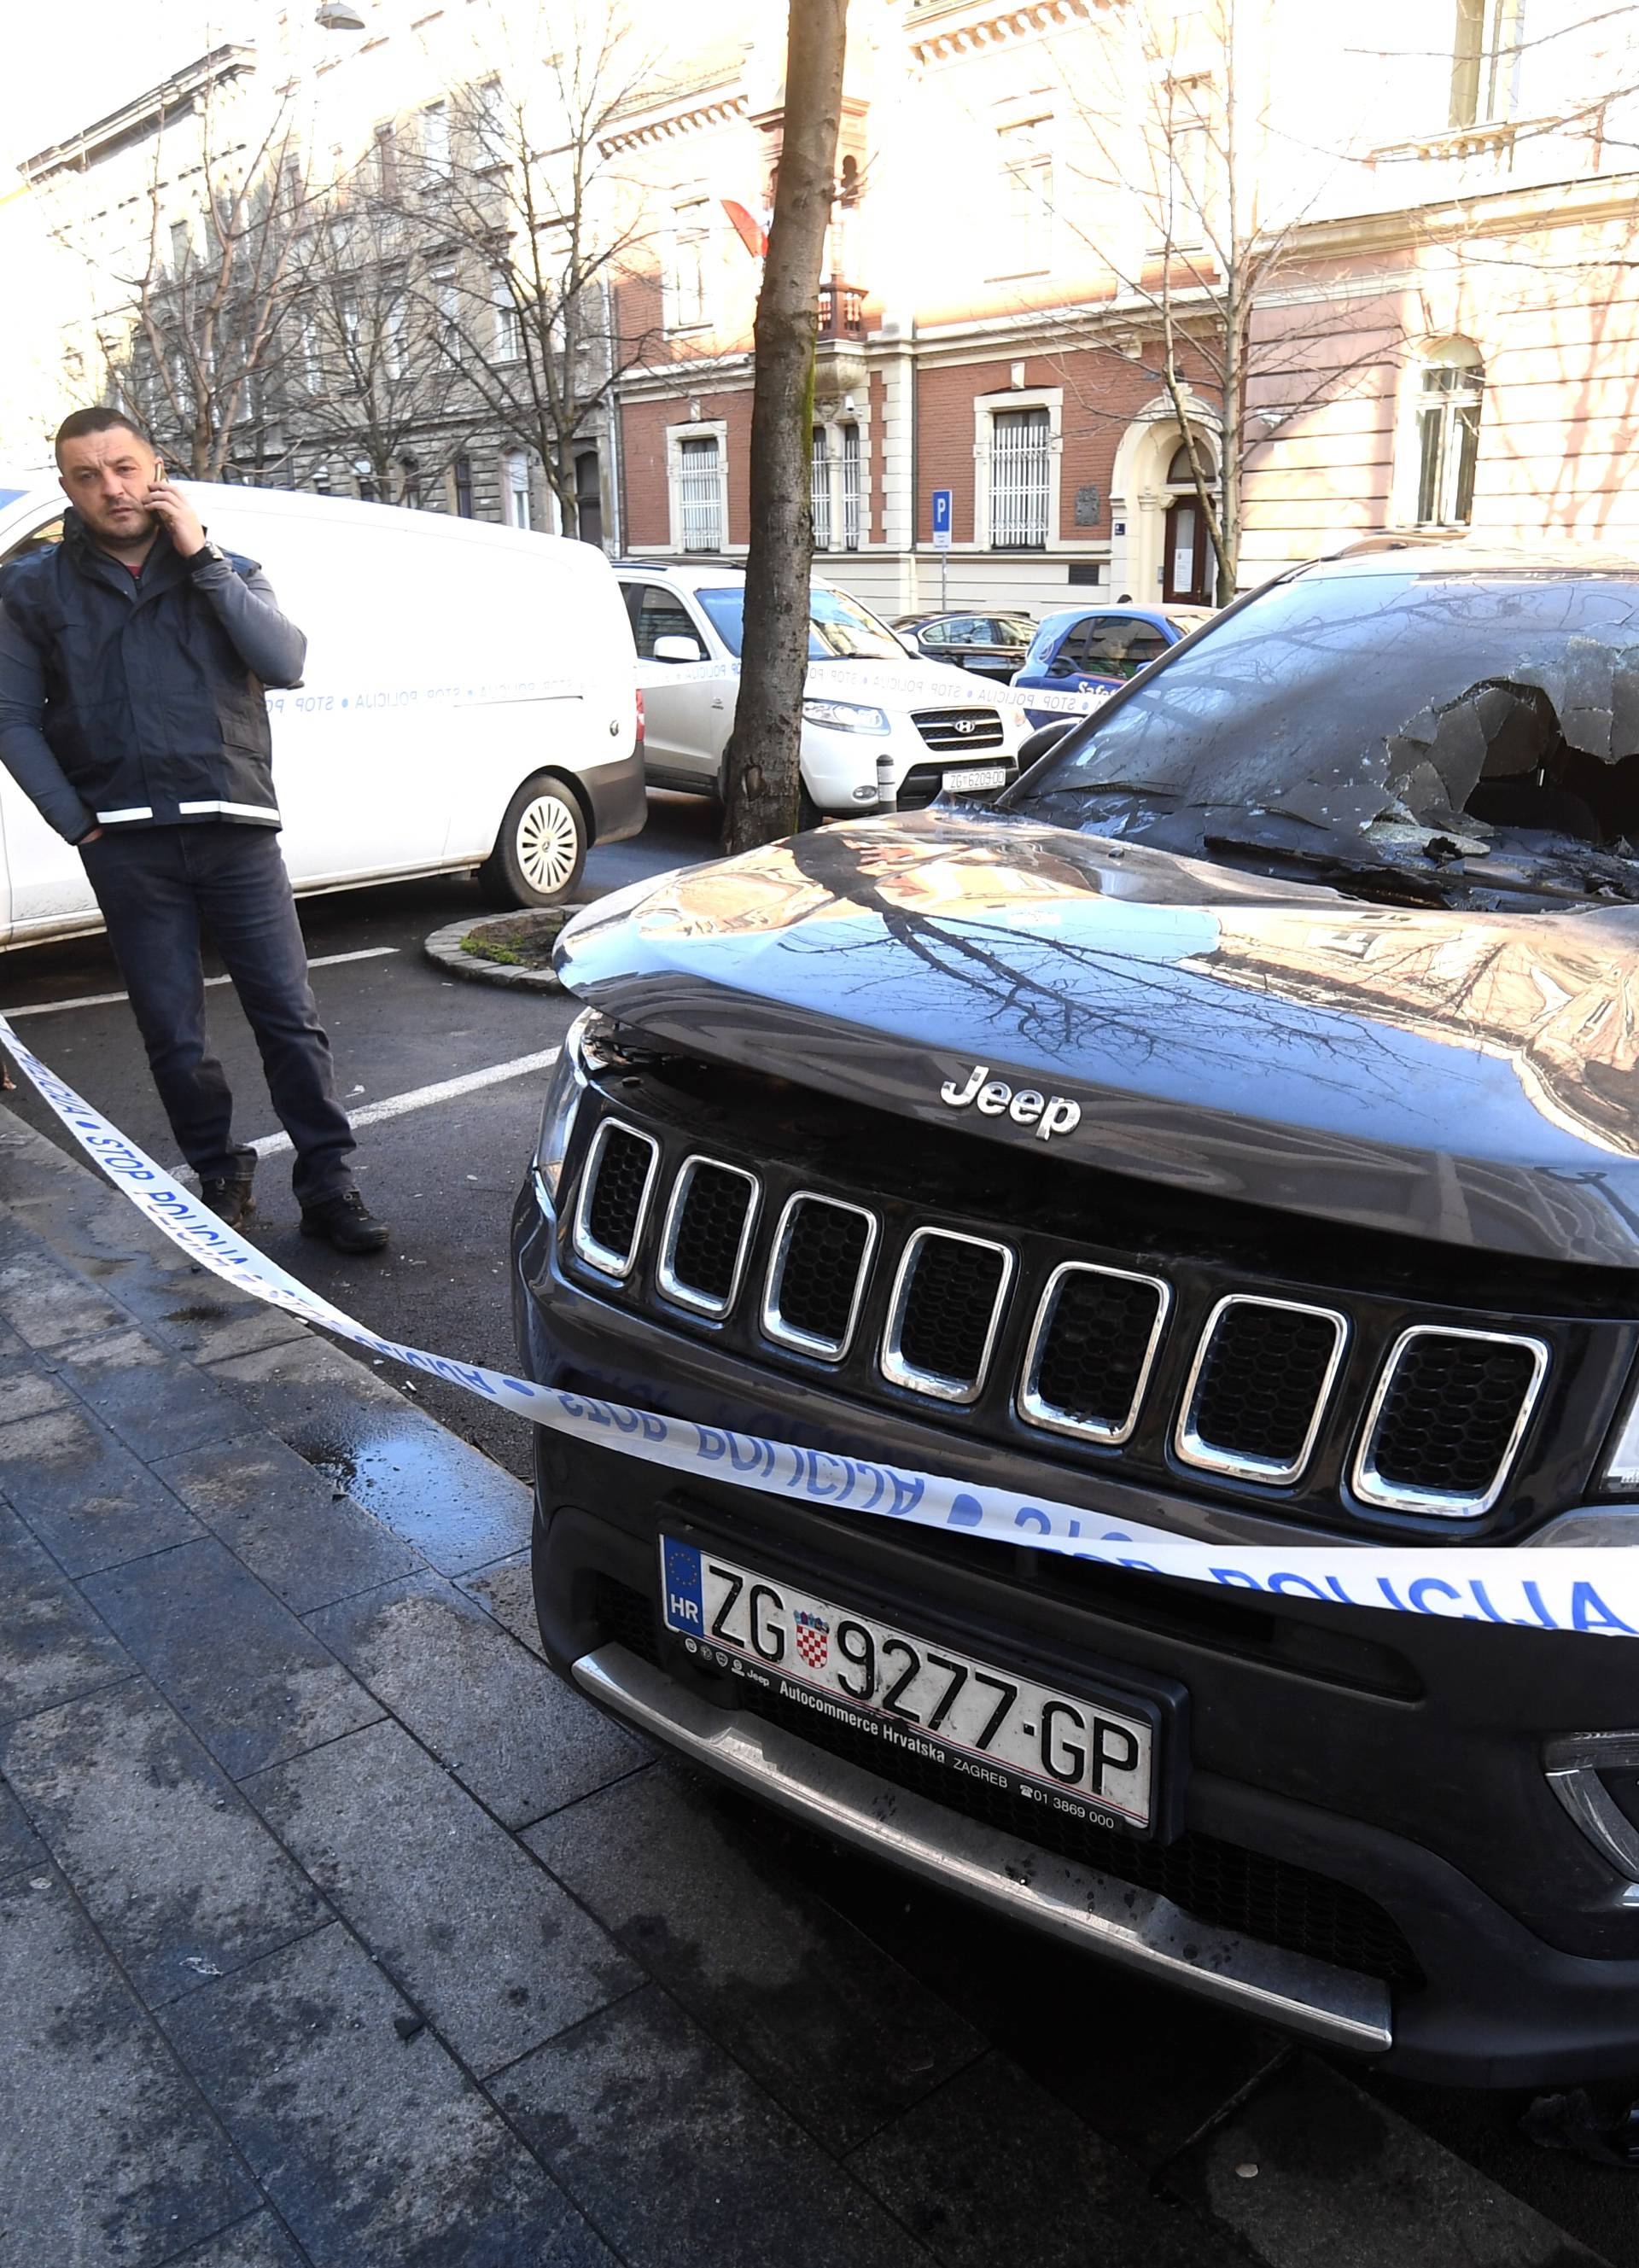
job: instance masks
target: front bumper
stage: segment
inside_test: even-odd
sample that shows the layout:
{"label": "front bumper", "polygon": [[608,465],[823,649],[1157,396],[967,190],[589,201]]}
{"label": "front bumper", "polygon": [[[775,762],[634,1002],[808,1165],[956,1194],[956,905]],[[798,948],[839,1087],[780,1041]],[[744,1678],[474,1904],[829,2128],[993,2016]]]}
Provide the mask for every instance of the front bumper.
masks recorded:
{"label": "front bumper", "polygon": [[[1229,1596],[1060,1561],[1045,1580],[1038,1555],[698,1484],[543,1431],[537,1434],[536,1602],[552,1663],[612,1712],[834,1834],[1067,1939],[1319,2040],[1371,2054],[1409,2077],[1472,2085],[1526,2085],[1625,2073],[1639,2064],[1639,1914],[1554,1801],[1539,1768],[1547,1737],[1633,1719],[1624,1648],[1577,1638]],[[1248,1862],[1252,1924],[1233,1928],[1106,1867],[1021,1840],[1008,1827],[879,1777],[818,1737],[751,1712],[733,1679],[688,1660],[658,1627],[656,1535],[682,1527],[714,1538],[741,1560],[994,1660],[1031,1661],[1040,1675],[1172,1679],[1189,1694],[1189,1756],[1180,1756],[1183,1840]],[[514,1292],[522,1367],[542,1381],[926,1469],[956,1466],[956,1446],[897,1418],[829,1407],[807,1389],[605,1301],[558,1270],[551,1227],[528,1193],[517,1211]],[[1410,1950],[1409,1964],[1379,1960],[1369,1926],[1294,1936],[1291,1904],[1341,1886]],[[1028,1489],[1044,1482],[1011,1466],[978,1475]],[[1283,1912],[1266,1930],[1256,1919],[1261,1883]]]}

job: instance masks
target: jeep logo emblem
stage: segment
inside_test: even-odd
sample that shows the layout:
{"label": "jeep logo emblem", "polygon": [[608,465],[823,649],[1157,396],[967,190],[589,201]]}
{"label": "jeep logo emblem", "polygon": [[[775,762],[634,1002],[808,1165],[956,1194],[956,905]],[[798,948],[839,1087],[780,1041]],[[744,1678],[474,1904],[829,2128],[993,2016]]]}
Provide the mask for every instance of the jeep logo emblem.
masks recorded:
{"label": "jeep logo emblem", "polygon": [[1014,1089],[1007,1081],[989,1079],[987,1064],[975,1065],[963,1084],[950,1079],[941,1089],[941,1101],[954,1110],[974,1106],[982,1116],[1008,1117],[1017,1125],[1034,1128],[1037,1138],[1045,1140],[1074,1130],[1080,1123],[1082,1112],[1078,1101],[1059,1095],[1047,1097],[1030,1088]]}
{"label": "jeep logo emblem", "polygon": [[956,720],[955,728],[958,734],[968,735],[978,729],[978,720],[969,718],[962,718]]}

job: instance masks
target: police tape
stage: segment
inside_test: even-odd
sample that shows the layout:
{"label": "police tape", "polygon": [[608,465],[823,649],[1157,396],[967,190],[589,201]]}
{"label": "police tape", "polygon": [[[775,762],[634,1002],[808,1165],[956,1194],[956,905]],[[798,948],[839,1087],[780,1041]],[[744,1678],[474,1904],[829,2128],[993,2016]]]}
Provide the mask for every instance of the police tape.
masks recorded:
{"label": "police tape", "polygon": [[445,1380],[527,1421],[659,1467],[825,1510],[868,1513],[895,1522],[942,1528],[1193,1582],[1419,1616],[1589,1634],[1639,1636],[1639,1557],[1621,1546],[1557,1546],[1524,1552],[1493,1547],[1304,1545],[1274,1548],[1196,1543],[1140,1521],[1113,1521],[1082,1506],[972,1483],[567,1392],[411,1347],[373,1331],[299,1283],[203,1206],[22,1043],[0,1015],[0,1042],[86,1153],[148,1219],[203,1269],[262,1300],[417,1373]]}

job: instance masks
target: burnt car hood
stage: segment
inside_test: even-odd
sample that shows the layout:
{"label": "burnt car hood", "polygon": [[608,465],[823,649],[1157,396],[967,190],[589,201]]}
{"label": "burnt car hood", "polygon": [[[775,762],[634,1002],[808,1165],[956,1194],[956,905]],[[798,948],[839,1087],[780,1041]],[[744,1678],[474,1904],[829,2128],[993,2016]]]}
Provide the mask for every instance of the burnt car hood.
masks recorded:
{"label": "burnt car hood", "polygon": [[[735,859],[677,872],[587,909],[564,934],[557,964],[568,989],[597,1008],[680,1049],[934,1123],[1148,1181],[1473,1248],[1595,1265],[1639,1267],[1639,908],[1607,906],[1537,916],[1366,905],[1325,887],[1259,876],[1020,820],[934,813],[831,827]],[[943,1099],[968,1091],[980,1065],[987,1079],[1080,1106],[1023,1123]]]}

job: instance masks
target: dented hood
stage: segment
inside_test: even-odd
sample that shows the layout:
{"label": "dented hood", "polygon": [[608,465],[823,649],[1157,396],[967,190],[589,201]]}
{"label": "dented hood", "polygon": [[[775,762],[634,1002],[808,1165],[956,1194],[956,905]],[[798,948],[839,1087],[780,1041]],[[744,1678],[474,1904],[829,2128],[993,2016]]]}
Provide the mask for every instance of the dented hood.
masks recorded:
{"label": "dented hood", "polygon": [[[1464,1246],[1590,1264],[1639,1267],[1639,907],[1505,915],[1366,905],[1332,892],[1030,822],[932,814],[829,828],[735,859],[673,873],[587,909],[564,934],[558,965],[569,989],[594,1005],[678,1048],[991,1140],[1193,1190]],[[1042,1100],[1009,1112],[1000,1088]],[[979,1069],[996,1091],[978,1108]]]}

